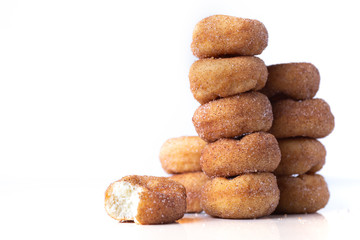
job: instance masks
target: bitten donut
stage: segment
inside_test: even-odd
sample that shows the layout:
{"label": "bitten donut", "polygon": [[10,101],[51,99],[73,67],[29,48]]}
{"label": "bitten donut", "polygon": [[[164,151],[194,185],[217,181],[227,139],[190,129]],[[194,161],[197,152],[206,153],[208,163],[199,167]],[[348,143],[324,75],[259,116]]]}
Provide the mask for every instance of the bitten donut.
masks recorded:
{"label": "bitten donut", "polygon": [[111,184],[105,192],[105,208],[107,213],[113,218],[122,222],[133,221],[138,224],[150,224],[171,223],[183,217],[186,209],[186,191],[184,186],[179,183],[164,177],[141,176],[133,175],[131,176],[127,176]]}
{"label": "bitten donut", "polygon": [[261,91],[270,98],[286,97],[291,98],[297,100],[301,100],[313,98],[319,89],[320,77],[318,69],[314,65],[310,63],[288,63],[286,64],[280,64],[268,66],[268,79],[265,86]]}
{"label": "bitten donut", "polygon": [[318,140],[310,138],[304,138],[299,137],[299,138],[280,139],[278,140],[281,153],[281,160],[279,165],[274,172],[275,175],[288,175],[310,173],[314,173],[320,170],[325,163],[326,152],[325,148]]}
{"label": "bitten donut", "polygon": [[210,215],[216,217],[237,219],[252,218],[256,218],[269,215],[273,212],[278,204],[280,195],[275,176],[271,173],[252,173],[250,174],[244,174],[232,179],[228,179],[220,177],[212,179],[212,180],[206,183],[203,189],[201,200],[201,204],[205,212]]}
{"label": "bitten donut", "polygon": [[327,185],[324,179],[321,175],[316,174],[312,175],[304,174],[297,177],[289,176],[282,176],[278,177],[278,184],[280,191],[280,199],[279,204],[276,210],[277,213],[295,214],[308,213],[313,213],[326,206],[330,196]]}
{"label": "bitten donut", "polygon": [[186,188],[186,194],[187,196],[186,201],[187,205],[186,210],[187,213],[197,213],[202,212],[202,209],[200,205],[201,193],[202,189],[205,184],[209,179],[203,172],[195,172],[191,173],[187,173],[174,175],[169,178],[180,183]]}
{"label": "bitten donut", "polygon": [[181,137],[169,139],[162,145],[159,156],[163,169],[168,173],[180,173],[201,171],[200,163],[200,159],[201,153],[206,144],[207,143],[197,136],[185,136]]}
{"label": "bitten donut", "polygon": [[195,56],[199,58],[230,56],[247,55],[249,56],[261,54],[268,44],[268,33],[264,25],[260,21],[235,17],[223,15],[213,15],[202,20],[196,25],[193,34],[193,40],[191,46],[192,51]]}
{"label": "bitten donut", "polygon": [[192,120],[198,135],[207,142],[212,142],[221,138],[232,138],[247,133],[262,131],[268,131],[272,124],[273,116],[270,102],[266,96],[258,92],[248,92],[231,97],[215,100],[200,106],[198,108],[195,112]]}
{"label": "bitten donut", "polygon": [[302,101],[296,101],[289,99],[279,100],[273,103],[273,109],[274,119],[273,124],[269,132],[273,134],[277,138],[285,138],[301,136],[315,138],[321,138],[330,134],[334,127],[334,117],[331,112],[329,105],[323,99],[310,99]]}
{"label": "bitten donut", "polygon": [[194,97],[200,104],[203,104],[219,98],[231,96],[251,90],[258,90],[264,87],[266,82],[268,73],[265,63],[260,59],[256,57],[246,56],[241,57],[226,58],[216,59],[212,58],[206,59],[201,59],[193,63],[189,73],[190,87]]}
{"label": "bitten donut", "polygon": [[246,135],[239,140],[233,139],[220,139],[212,143],[209,143],[204,149],[201,156],[200,162],[202,170],[210,177],[230,177],[239,175],[244,173],[255,172],[273,172],[277,167],[281,158],[280,148],[276,139],[272,134],[261,132]]}

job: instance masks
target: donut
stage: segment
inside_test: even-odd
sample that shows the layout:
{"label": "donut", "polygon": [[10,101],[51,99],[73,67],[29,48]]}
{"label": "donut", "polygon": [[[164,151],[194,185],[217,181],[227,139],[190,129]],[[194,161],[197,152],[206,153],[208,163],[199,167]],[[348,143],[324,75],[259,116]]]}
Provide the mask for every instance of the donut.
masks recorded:
{"label": "donut", "polygon": [[132,176],[127,176],[111,184],[107,189],[105,193],[105,209],[109,216],[121,222],[134,221],[135,223],[144,225],[151,224],[171,223],[183,217],[186,209],[186,191],[184,186],[179,183],[164,177],[141,176],[131,175]]}
{"label": "donut", "polygon": [[278,184],[280,191],[280,199],[278,207],[277,205],[276,213],[294,214],[309,213],[313,213],[326,206],[330,196],[327,185],[324,179],[321,175],[315,174],[312,175],[308,174],[304,174],[296,177],[292,176],[281,176],[277,178]]}
{"label": "donut", "polygon": [[268,33],[264,25],[260,21],[223,15],[214,15],[203,19],[195,26],[191,46],[193,54],[197,57],[202,58],[245,55],[249,56],[261,54],[263,50],[267,47],[268,41]]}
{"label": "donut", "polygon": [[202,209],[200,205],[201,192],[203,187],[205,184],[209,179],[203,172],[195,172],[191,173],[186,173],[174,175],[169,178],[171,179],[182,184],[186,189],[186,196],[187,194],[186,203],[186,212],[189,213],[197,213],[202,212]]}
{"label": "donut", "polygon": [[275,175],[271,173],[247,173],[231,179],[220,177],[214,178],[206,183],[203,189],[201,200],[201,205],[206,213],[214,217],[237,219],[256,218],[269,215],[273,212],[278,204],[280,195]]}
{"label": "donut", "polygon": [[321,138],[330,134],[334,127],[334,117],[331,112],[329,105],[323,99],[310,99],[301,101],[297,101],[290,99],[286,99],[273,102],[273,109],[274,119],[273,124],[269,132],[273,134],[277,138],[285,138],[301,136],[315,138]]}
{"label": "donut", "polygon": [[163,168],[166,172],[171,174],[176,173],[180,173],[201,171],[200,160],[201,152],[207,143],[197,136],[184,136],[182,137],[172,138],[167,140],[161,147],[159,156],[161,164]]}
{"label": "donut", "polygon": [[200,106],[196,110],[192,119],[196,131],[201,138],[208,142],[212,142],[221,138],[231,138],[248,133],[260,131],[267,131],[271,128],[273,117],[272,110],[270,102],[266,96],[258,92],[247,92],[234,96],[215,100]]}
{"label": "donut", "polygon": [[266,82],[268,73],[265,63],[260,58],[249,56],[241,56],[243,57],[223,58],[217,59],[211,58],[205,59],[201,59],[193,63],[189,73],[190,87],[194,97],[201,105],[215,99],[234,95],[251,90],[258,90],[264,87]]}
{"label": "donut", "polygon": [[320,77],[318,69],[314,65],[310,63],[289,63],[285,64],[280,64],[268,66],[268,79],[265,86],[261,91],[271,99],[274,98],[284,97],[291,98],[297,100],[301,100],[313,98],[319,89]]}
{"label": "donut", "polygon": [[233,139],[220,139],[205,146],[201,156],[200,162],[202,170],[210,177],[230,177],[239,175],[244,173],[257,172],[273,172],[277,167],[281,159],[281,155],[278,143],[275,137],[271,134],[263,132],[251,133],[253,134],[246,135],[239,140]]}
{"label": "donut", "polygon": [[310,173],[314,173],[320,170],[325,163],[326,152],[325,148],[318,140],[310,138],[305,138],[300,137],[296,138],[280,139],[278,140],[281,153],[281,160],[279,165],[274,172],[275,175],[288,175]]}

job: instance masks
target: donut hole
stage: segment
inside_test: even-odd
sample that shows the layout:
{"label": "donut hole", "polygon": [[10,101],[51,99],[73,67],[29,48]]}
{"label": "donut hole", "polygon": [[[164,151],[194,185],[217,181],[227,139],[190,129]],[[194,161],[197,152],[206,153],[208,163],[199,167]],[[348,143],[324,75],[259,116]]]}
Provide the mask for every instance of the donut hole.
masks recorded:
{"label": "donut hole", "polygon": [[137,210],[140,200],[140,194],[142,191],[142,187],[134,186],[127,182],[114,182],[112,189],[112,193],[111,191],[110,196],[106,201],[105,206],[108,213],[114,218],[118,220],[124,221],[136,221]]}

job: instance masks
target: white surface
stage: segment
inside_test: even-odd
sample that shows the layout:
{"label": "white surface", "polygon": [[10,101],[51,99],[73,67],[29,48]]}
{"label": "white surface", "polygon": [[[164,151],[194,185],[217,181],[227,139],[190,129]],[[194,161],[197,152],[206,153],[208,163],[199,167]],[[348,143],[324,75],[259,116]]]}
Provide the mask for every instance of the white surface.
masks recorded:
{"label": "white surface", "polygon": [[107,186],[96,181],[59,181],[45,182],[34,179],[30,181],[11,183],[2,183],[0,190],[0,211],[1,215],[0,222],[1,229],[0,234],[0,239],[114,239],[239,239],[308,239],[312,240],[331,239],[358,239],[358,217],[360,213],[359,199],[360,181],[340,179],[328,179],[331,195],[330,201],[326,208],[315,214],[289,215],[277,215],[254,220],[233,220],[212,218],[204,214],[187,214],[178,223],[172,224],[148,226],[137,225],[133,223],[120,223],[106,215],[104,208],[104,190]]}
{"label": "white surface", "polygon": [[[123,238],[125,233],[132,233],[138,236],[154,236],[188,237],[206,234],[214,238],[222,234],[240,238],[244,235],[266,235],[275,239],[286,238],[294,228],[294,238],[307,234],[312,237],[339,237],[347,231],[357,233],[353,223],[358,215],[360,158],[358,153],[359,91],[360,82],[358,70],[360,51],[359,16],[356,1],[249,1],[237,0],[211,1],[155,1],[79,0],[50,1],[46,0],[0,0],[0,233],[1,239],[100,238],[110,237]],[[264,23],[269,33],[269,46],[260,57],[268,64],[298,61],[312,62],[319,68],[321,76],[320,90],[317,96],[324,99],[330,104],[336,123],[334,133],[322,140],[327,150],[327,162],[321,174],[330,180],[331,200],[326,209],[315,215],[289,217],[280,220],[276,217],[253,221],[234,221],[204,218],[193,220],[189,215],[178,225],[142,227],[131,224],[118,224],[104,214],[103,193],[110,182],[129,174],[165,175],[158,160],[159,147],[167,138],[196,134],[190,119],[198,105],[191,95],[187,75],[194,58],[190,50],[192,29],[200,19],[216,13],[258,19]],[[214,232],[218,227],[222,233]]]}

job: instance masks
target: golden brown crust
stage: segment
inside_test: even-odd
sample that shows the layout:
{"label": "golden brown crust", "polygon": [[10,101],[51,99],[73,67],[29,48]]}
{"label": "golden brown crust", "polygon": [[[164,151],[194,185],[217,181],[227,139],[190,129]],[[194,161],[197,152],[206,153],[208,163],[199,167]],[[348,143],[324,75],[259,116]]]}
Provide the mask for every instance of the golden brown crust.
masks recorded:
{"label": "golden brown crust", "polygon": [[251,90],[258,90],[264,87],[266,82],[268,73],[265,63],[260,59],[256,57],[247,56],[238,57],[217,59],[210,58],[208,59],[201,59],[193,63],[190,69],[189,75],[190,87],[195,99],[201,104],[203,104],[219,98],[231,96]]}
{"label": "golden brown crust", "polygon": [[205,212],[210,215],[215,217],[240,219],[247,218],[256,218],[269,215],[274,211],[278,203],[280,195],[275,176],[271,173],[253,173],[241,175],[233,179],[228,179],[220,177],[212,179],[211,181],[207,182],[203,189],[201,201],[202,206]]}
{"label": "golden brown crust", "polygon": [[308,213],[313,213],[326,206],[330,196],[326,183],[324,179],[321,175],[316,174],[312,175],[304,174],[297,177],[287,176],[282,176],[278,177],[278,184],[280,191],[280,199],[279,204],[276,210],[277,213],[295,214]]}
{"label": "golden brown crust", "polygon": [[212,143],[209,143],[204,149],[201,156],[200,163],[203,171],[210,177],[229,177],[251,172],[273,172],[277,167],[280,161],[281,157],[279,146],[275,137],[271,134],[262,132],[254,133],[245,136],[239,140],[231,139],[220,139]]}
{"label": "golden brown crust", "polygon": [[291,99],[286,99],[284,100],[280,100],[273,103],[273,107],[274,119],[273,124],[269,132],[273,134],[277,138],[285,138],[301,136],[315,138],[321,138],[330,134],[334,127],[334,117],[331,112],[329,105],[323,99],[310,99],[302,101],[295,101]]}
{"label": "golden brown crust", "polygon": [[[151,224],[171,223],[183,217],[186,210],[186,191],[184,186],[174,181],[164,177],[142,176],[133,175],[129,176],[126,176],[116,182],[127,182],[134,186],[140,186],[143,190],[140,194],[140,201],[137,209],[137,213],[136,217],[137,223],[146,225]],[[105,200],[109,198],[112,192],[113,184],[115,183],[112,183],[105,192]]]}
{"label": "golden brown crust", "polygon": [[192,121],[199,136],[207,142],[212,142],[221,138],[232,138],[247,133],[262,131],[268,131],[271,126],[273,118],[272,110],[270,102],[266,96],[258,92],[248,92],[231,97],[215,100],[200,106],[195,112]]}
{"label": "golden brown crust", "polygon": [[300,137],[298,138],[280,139],[278,140],[281,152],[281,161],[279,165],[274,172],[275,175],[288,175],[310,173],[314,173],[320,170],[325,163],[326,152],[325,148],[318,140],[310,138],[304,138]]}
{"label": "golden brown crust", "polygon": [[200,161],[201,152],[207,143],[197,136],[185,136],[181,137],[169,139],[162,145],[159,156],[163,169],[168,173],[180,173],[201,171]]}
{"label": "golden brown crust", "polygon": [[200,205],[201,192],[203,187],[205,184],[210,178],[206,176],[203,172],[195,172],[191,173],[187,173],[174,175],[169,178],[180,183],[186,188],[186,193],[187,197],[186,200],[187,204],[186,211],[188,213],[197,213],[202,212],[203,209]]}
{"label": "golden brown crust", "polygon": [[245,55],[249,56],[261,54],[268,44],[268,33],[264,25],[260,21],[223,15],[214,15],[201,20],[195,27],[193,34],[193,40],[191,46],[193,53],[196,57],[203,58],[213,57]]}
{"label": "golden brown crust", "polygon": [[268,78],[265,87],[260,91],[269,97],[272,101],[272,98],[278,98],[278,96],[286,96],[297,100],[301,100],[313,98],[316,94],[319,88],[320,79],[320,75],[318,70],[313,64],[309,63],[289,63],[285,64],[280,64],[268,66]]}

